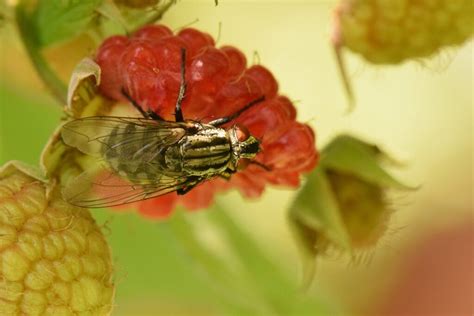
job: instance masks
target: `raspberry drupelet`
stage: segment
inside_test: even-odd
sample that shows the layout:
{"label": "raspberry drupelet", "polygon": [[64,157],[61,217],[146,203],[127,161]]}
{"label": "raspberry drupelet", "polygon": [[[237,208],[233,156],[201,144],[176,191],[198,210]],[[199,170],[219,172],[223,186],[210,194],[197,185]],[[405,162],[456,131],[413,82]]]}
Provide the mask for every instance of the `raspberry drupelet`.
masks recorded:
{"label": "raspberry drupelet", "polygon": [[142,214],[149,217],[167,217],[178,203],[190,211],[211,206],[215,193],[237,187],[245,197],[259,197],[267,184],[296,188],[300,182],[300,174],[309,172],[316,166],[319,156],[315,146],[315,136],[313,131],[308,125],[296,122],[296,109],[288,98],[278,94],[278,84],[269,70],[258,64],[247,68],[247,62],[243,53],[234,47],[224,46],[216,49],[214,39],[209,35],[192,28],[186,28],[175,34],[164,25],[150,25],[142,28],[129,37],[121,36],[114,36],[106,40],[98,50],[96,60],[102,70],[100,90],[105,96],[118,101],[129,102],[122,92],[122,88],[146,111],[151,110],[166,120],[174,121],[174,112],[180,86],[181,49],[186,48],[186,93],[182,106],[185,118],[205,122],[232,114],[259,97],[265,96],[265,100],[246,111],[227,126],[238,124],[246,127],[252,135],[260,140],[262,150],[255,160],[271,169],[269,171],[255,164],[250,164],[244,169],[233,175],[230,180],[215,178],[198,186],[186,194],[179,196],[173,193],[137,203],[137,207]]}

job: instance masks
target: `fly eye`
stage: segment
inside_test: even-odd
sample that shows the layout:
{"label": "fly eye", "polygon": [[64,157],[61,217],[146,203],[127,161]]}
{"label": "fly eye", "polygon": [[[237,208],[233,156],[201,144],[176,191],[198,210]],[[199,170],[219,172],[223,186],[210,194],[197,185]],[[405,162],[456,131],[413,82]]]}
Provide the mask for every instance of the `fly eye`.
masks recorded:
{"label": "fly eye", "polygon": [[250,133],[246,127],[239,124],[235,126],[235,127],[237,138],[240,142],[242,142],[246,140],[250,137]]}

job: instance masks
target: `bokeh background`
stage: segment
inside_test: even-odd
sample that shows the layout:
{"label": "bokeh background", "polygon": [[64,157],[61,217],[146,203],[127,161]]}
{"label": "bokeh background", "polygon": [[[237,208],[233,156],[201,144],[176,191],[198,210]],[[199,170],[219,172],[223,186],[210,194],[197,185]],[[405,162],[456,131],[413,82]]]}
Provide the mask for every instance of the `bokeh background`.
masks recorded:
{"label": "bokeh background", "polygon": [[[473,163],[472,156],[473,60],[472,42],[462,47],[449,49],[432,58],[387,67],[370,65],[349,52],[345,53],[357,100],[357,108],[350,114],[345,113],[347,103],[329,41],[332,25],[332,10],[337,1],[221,1],[216,8],[211,1],[188,1],[182,0],[167,13],[162,21],[174,30],[189,24],[219,38],[218,45],[231,44],[245,52],[250,63],[259,61],[274,73],[280,84],[280,91],[294,101],[297,107],[299,120],[307,122],[315,129],[319,149],[339,133],[347,132],[378,144],[404,164],[392,172],[405,182],[419,187],[417,191],[393,195],[390,206],[395,210],[388,233],[377,247],[360,256],[363,260],[356,265],[344,255],[333,255],[318,259],[316,279],[307,296],[345,315],[391,314],[398,315],[412,304],[421,314],[462,315],[472,309],[473,285]],[[193,270],[193,258],[177,250],[169,222],[151,222],[132,212],[114,213],[107,211],[93,211],[97,221],[103,225],[112,248],[116,267],[117,290],[114,315],[216,315],[213,282]],[[5,22],[0,31],[0,164],[16,159],[37,165],[43,147],[62,116],[61,107],[51,98],[32,67],[13,27]],[[232,192],[219,197],[219,202],[256,243],[296,281],[301,277],[300,257],[288,227],[286,213],[296,191],[269,188],[261,199],[249,201]],[[93,54],[94,43],[85,36],[48,50],[44,53],[66,82],[75,63],[85,55]],[[204,213],[186,213],[201,237],[218,250],[224,242],[211,229]],[[429,300],[422,293],[432,292]]]}

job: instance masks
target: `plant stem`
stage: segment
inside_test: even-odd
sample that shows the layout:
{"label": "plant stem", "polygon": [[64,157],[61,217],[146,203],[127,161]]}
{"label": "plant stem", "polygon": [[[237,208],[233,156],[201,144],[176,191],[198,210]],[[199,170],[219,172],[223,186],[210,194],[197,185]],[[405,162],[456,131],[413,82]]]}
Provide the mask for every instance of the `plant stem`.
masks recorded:
{"label": "plant stem", "polygon": [[163,7],[159,8],[155,8],[155,10],[151,15],[147,17],[137,25],[133,27],[130,33],[132,33],[136,31],[142,27],[142,26],[155,23],[156,21],[161,20],[162,16],[166,13],[171,6],[176,3],[176,0],[169,0]]}
{"label": "plant stem", "polygon": [[67,87],[64,83],[56,74],[52,69],[41,53],[34,34],[35,31],[31,24],[30,16],[25,11],[24,5],[20,2],[16,7],[16,21],[20,36],[31,61],[40,77],[50,91],[59,102],[61,106],[66,104]]}

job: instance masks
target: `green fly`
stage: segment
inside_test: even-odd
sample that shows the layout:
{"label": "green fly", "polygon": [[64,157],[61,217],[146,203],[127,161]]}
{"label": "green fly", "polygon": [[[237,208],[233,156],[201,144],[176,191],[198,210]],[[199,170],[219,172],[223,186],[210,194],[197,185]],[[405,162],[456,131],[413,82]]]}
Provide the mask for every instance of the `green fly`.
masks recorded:
{"label": "green fly", "polygon": [[97,164],[66,185],[63,194],[66,200],[71,204],[87,208],[115,206],[139,201],[174,192],[180,195],[184,194],[203,182],[216,177],[230,178],[233,173],[237,172],[242,162],[254,163],[265,169],[270,168],[254,160],[261,149],[260,142],[242,126],[234,125],[228,129],[221,127],[232,121],[245,111],[264,100],[263,96],[251,102],[232,115],[216,119],[208,123],[184,119],[181,106],[186,91],[185,72],[185,49],[181,50],[181,84],[175,107],[175,121],[167,121],[151,111],[146,111],[122,88],[122,93],[141,114],[142,118],[103,116],[85,117],[68,122],[63,126],[61,134],[64,142],[68,145],[78,149],[84,153],[98,158]]}

